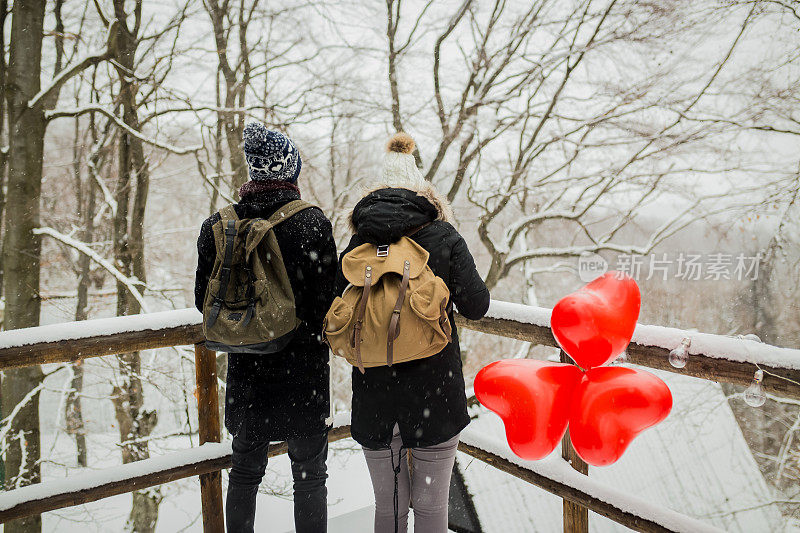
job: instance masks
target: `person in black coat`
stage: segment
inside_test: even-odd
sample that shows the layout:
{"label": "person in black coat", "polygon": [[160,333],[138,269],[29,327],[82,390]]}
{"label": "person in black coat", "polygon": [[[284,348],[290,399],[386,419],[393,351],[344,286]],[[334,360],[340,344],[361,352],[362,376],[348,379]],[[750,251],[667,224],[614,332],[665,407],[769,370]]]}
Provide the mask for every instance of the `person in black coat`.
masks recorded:
{"label": "person in black coat", "polygon": [[[232,533],[252,532],[255,514],[255,499],[267,462],[267,450],[270,441],[287,441],[294,480],[294,497],[296,532],[325,532],[327,517],[326,488],[327,431],[330,425],[329,352],[321,337],[323,319],[334,298],[334,283],[336,271],[336,248],[331,224],[318,207],[303,210],[275,227],[275,232],[295,298],[296,312],[301,322],[288,346],[277,353],[261,355],[229,354],[225,408],[225,426],[233,436],[233,450],[226,509],[227,530]],[[268,218],[283,205],[301,197],[296,181],[302,163],[297,150],[287,136],[266,129],[262,124],[252,123],[245,128],[244,148],[251,179],[240,190],[241,201],[233,206],[239,218]],[[201,311],[216,254],[212,225],[221,219],[217,212],[203,223],[198,241],[198,260],[195,289],[195,305]]]}
{"label": "person in black coat", "polygon": [[[453,332],[452,341],[441,352],[431,357],[387,366],[366,368],[364,373],[353,367],[351,435],[364,448],[376,498],[375,532],[405,531],[410,499],[415,513],[415,531],[429,533],[446,532],[448,488],[459,434],[469,422],[459,342],[451,306],[449,317]],[[405,134],[397,134],[390,142],[383,168],[383,180],[397,186],[379,186],[360,200],[352,212],[351,223],[354,233],[342,256],[365,242],[377,245],[394,243],[416,227],[424,226],[410,237],[430,253],[428,264],[435,274],[444,280],[450,291],[450,297],[461,315],[474,320],[482,318],[488,310],[491,295],[478,273],[465,240],[452,225],[449,205],[419,174],[411,154],[414,147],[413,140]],[[336,287],[337,294],[342,294],[348,283],[342,273],[340,256]],[[413,460],[413,474],[409,475],[404,449],[411,449]]]}

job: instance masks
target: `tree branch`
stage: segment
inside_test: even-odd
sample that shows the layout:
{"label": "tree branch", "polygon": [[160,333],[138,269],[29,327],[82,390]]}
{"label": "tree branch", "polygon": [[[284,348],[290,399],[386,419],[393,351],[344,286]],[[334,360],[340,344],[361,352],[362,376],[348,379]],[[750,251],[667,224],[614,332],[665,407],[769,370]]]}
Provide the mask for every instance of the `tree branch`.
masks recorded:
{"label": "tree branch", "polygon": [[112,264],[93,250],[85,243],[78,241],[51,228],[47,227],[37,228],[33,230],[33,235],[47,235],[65,244],[86,255],[106,270],[128,289],[128,290],[141,307],[142,311],[146,313],[149,312],[146,304],[136,285],[141,283],[136,279],[127,277],[122,273]]}
{"label": "tree branch", "polygon": [[46,113],[45,116],[48,121],[66,117],[73,117],[88,113],[95,112],[102,114],[108,118],[124,131],[146,143],[173,153],[177,155],[184,155],[197,152],[202,149],[202,145],[184,148],[161,142],[150,138],[126,124],[121,118],[116,116],[113,112],[101,106],[95,105],[89,105],[78,108],[55,110]]}

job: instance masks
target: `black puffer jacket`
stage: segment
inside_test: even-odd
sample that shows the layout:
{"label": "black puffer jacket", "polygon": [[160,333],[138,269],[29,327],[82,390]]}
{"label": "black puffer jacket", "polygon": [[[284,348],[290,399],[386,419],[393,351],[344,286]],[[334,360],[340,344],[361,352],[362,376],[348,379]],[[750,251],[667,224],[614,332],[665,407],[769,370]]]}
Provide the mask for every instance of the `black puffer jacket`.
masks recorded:
{"label": "black puffer jacket", "polygon": [[[289,346],[280,352],[267,355],[230,354],[228,363],[225,426],[232,435],[245,430],[247,440],[281,440],[311,435],[325,431],[329,414],[329,348],[320,339],[323,319],[334,298],[334,282],[336,271],[336,248],[330,223],[319,208],[310,208],[300,212],[276,227],[275,231],[295,297],[297,313],[302,322]],[[198,243],[198,263],[195,288],[195,305],[201,309],[216,252],[211,227],[220,217],[215,213],[203,223]],[[296,191],[276,190],[247,196],[234,207],[239,218],[267,218],[283,205],[300,197]]]}
{"label": "black puffer jacket", "polygon": [[[354,368],[353,375],[352,437],[367,448],[383,448],[389,445],[395,422],[399,427],[405,447],[420,447],[438,444],[452,438],[469,423],[457,332],[451,312],[450,319],[453,329],[453,341],[437,355],[424,359],[387,366],[367,368],[364,374]],[[367,195],[355,206],[351,219],[355,233],[343,254],[366,242],[377,244],[388,244],[396,241],[411,229],[426,223],[431,223],[413,235],[413,239],[430,253],[429,264],[434,273],[445,281],[450,291],[452,300],[462,315],[471,319],[480,319],[488,310],[490,295],[476,269],[473,259],[463,238],[447,220],[450,206],[431,187],[415,191],[398,188],[381,188]],[[340,295],[348,284],[341,270],[341,256],[336,289]]]}

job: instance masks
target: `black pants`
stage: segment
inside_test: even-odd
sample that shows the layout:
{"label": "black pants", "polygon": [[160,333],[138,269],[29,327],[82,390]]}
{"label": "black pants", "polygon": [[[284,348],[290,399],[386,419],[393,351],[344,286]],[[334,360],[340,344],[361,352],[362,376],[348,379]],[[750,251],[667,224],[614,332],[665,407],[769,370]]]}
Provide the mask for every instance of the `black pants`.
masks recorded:
{"label": "black pants", "polygon": [[[295,528],[297,533],[325,533],[327,526],[326,482],[327,476],[326,462],[328,447],[327,432],[315,436],[288,440],[288,450],[294,483],[294,508]],[[229,476],[226,510],[227,532],[232,533],[252,533],[254,526],[256,497],[259,485],[265,472],[267,461],[268,441],[252,441],[236,436],[233,440],[232,466]]]}

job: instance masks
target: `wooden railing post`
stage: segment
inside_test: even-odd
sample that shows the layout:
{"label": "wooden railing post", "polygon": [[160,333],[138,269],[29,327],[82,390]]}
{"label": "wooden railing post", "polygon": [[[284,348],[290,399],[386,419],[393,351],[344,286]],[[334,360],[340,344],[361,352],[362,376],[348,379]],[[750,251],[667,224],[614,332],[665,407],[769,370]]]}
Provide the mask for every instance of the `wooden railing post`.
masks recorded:
{"label": "wooden railing post", "polygon": [[[588,521],[588,509],[582,506],[564,499],[563,502],[563,531],[566,533],[588,533],[589,528]],[[562,440],[562,458],[571,464],[572,468],[584,475],[588,475],[588,464],[582,460],[572,446],[568,429]],[[567,354],[563,350],[559,353],[561,362],[574,364]]]}
{"label": "wooden railing post", "polygon": [[[196,379],[198,400],[199,436],[201,444],[208,442],[220,442],[221,434],[218,400],[218,393],[216,367],[216,352],[207,349],[203,343],[197,343],[195,347]],[[222,495],[221,471],[200,474],[202,512],[204,533],[224,533],[224,517]]]}

